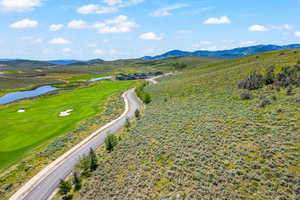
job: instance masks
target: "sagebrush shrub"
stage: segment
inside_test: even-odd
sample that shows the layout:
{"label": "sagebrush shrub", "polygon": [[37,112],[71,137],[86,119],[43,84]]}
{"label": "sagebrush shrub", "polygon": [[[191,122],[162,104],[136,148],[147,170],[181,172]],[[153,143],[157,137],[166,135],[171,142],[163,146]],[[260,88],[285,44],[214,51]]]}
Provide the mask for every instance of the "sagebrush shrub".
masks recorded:
{"label": "sagebrush shrub", "polygon": [[274,83],[275,79],[274,68],[275,70],[274,66],[271,66],[267,71],[267,72],[264,77],[264,81],[265,85],[269,85]]}
{"label": "sagebrush shrub", "polygon": [[247,78],[239,82],[238,87],[241,89],[256,90],[262,88],[264,83],[263,75],[261,73],[257,72],[252,72]]}
{"label": "sagebrush shrub", "polygon": [[248,92],[243,92],[243,94],[242,92],[240,96],[241,100],[248,100],[252,99],[253,95],[252,97],[252,93]]}
{"label": "sagebrush shrub", "polygon": [[271,104],[271,102],[268,98],[267,100],[267,97],[263,96],[260,97],[260,103],[259,101],[258,107],[265,107]]}
{"label": "sagebrush shrub", "polygon": [[298,81],[298,78],[296,72],[296,68],[288,67],[283,67],[280,72],[276,75],[276,81],[275,79],[276,85],[277,85],[281,87],[287,87],[291,85],[296,85]]}
{"label": "sagebrush shrub", "polygon": [[293,88],[291,87],[290,86],[287,90],[286,95],[291,96],[293,93]]}

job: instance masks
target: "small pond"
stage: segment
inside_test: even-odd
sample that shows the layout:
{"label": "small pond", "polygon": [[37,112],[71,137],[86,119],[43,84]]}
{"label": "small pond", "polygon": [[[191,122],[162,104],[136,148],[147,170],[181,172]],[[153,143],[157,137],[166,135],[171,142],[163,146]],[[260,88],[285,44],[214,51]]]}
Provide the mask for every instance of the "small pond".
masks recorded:
{"label": "small pond", "polygon": [[3,104],[11,103],[12,102],[23,99],[36,97],[47,93],[50,92],[57,90],[59,90],[59,88],[56,88],[52,86],[42,86],[32,90],[26,91],[22,91],[9,93],[5,95],[0,97],[0,105]]}

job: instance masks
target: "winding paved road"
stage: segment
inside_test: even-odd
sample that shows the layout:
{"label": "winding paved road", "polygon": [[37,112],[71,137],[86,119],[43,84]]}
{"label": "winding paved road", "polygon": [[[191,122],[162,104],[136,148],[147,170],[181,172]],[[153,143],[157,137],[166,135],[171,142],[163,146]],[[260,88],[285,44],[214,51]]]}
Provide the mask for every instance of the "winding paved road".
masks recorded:
{"label": "winding paved road", "polygon": [[126,121],[126,118],[133,118],[136,109],[141,109],[142,105],[138,98],[136,97],[134,88],[123,94],[124,102],[125,100],[125,110],[123,114],[117,119],[111,122],[98,130],[92,134],[82,142],[60,157],[48,166],[35,176],[13,195],[10,199],[13,200],[47,200],[52,194],[56,189],[61,179],[65,179],[72,172],[74,167],[77,163],[80,157],[88,154],[91,148],[96,149],[103,144],[107,135],[117,133],[124,125]]}

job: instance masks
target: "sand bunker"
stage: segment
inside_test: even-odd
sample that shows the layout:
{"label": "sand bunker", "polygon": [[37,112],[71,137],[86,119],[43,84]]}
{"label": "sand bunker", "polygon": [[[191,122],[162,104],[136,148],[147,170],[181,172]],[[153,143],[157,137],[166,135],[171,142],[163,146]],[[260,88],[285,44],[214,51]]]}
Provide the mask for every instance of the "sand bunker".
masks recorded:
{"label": "sand bunker", "polygon": [[69,110],[61,112],[60,111],[60,115],[58,116],[62,117],[69,116],[73,110],[74,109],[69,109]]}
{"label": "sand bunker", "polygon": [[27,112],[23,109],[21,109],[16,112],[21,113]]}

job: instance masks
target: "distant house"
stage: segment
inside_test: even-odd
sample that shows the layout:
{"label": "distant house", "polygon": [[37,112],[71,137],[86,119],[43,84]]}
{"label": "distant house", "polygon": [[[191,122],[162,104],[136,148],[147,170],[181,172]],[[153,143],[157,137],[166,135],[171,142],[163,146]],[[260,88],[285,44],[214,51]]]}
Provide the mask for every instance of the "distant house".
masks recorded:
{"label": "distant house", "polygon": [[164,73],[160,72],[150,72],[148,73],[143,73],[127,74],[121,74],[117,76],[116,77],[117,80],[130,80],[147,79],[153,77],[162,75]]}

